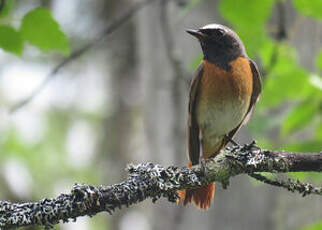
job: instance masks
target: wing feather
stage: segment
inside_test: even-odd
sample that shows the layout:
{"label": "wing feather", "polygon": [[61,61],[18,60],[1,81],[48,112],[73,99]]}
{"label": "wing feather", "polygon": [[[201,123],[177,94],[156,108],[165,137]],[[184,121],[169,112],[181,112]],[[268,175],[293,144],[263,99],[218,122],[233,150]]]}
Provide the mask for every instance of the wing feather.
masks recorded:
{"label": "wing feather", "polygon": [[249,59],[249,61],[252,73],[253,81],[253,89],[250,101],[250,104],[245,116],[242,121],[236,128],[231,131],[230,131],[228,135],[229,139],[232,139],[241,127],[242,125],[246,124],[249,120],[254,110],[256,104],[259,99],[261,92],[261,81],[260,74],[258,68],[256,64],[253,60]]}
{"label": "wing feather", "polygon": [[197,103],[199,95],[199,87],[203,72],[203,67],[202,63],[201,63],[196,71],[194,79],[192,81],[190,89],[189,99],[189,103],[188,128],[188,155],[189,159],[192,163],[192,165],[198,164],[199,163],[200,153],[200,146],[199,127],[197,122],[196,111]]}

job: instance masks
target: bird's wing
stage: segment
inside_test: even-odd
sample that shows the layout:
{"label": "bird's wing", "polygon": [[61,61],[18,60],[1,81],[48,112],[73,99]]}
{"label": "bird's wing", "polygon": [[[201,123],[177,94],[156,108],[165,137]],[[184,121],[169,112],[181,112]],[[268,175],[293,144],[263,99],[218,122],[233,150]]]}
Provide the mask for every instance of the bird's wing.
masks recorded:
{"label": "bird's wing", "polygon": [[250,101],[250,104],[246,114],[242,121],[236,128],[231,131],[230,131],[228,135],[229,139],[232,139],[233,137],[241,127],[242,125],[246,124],[249,120],[253,112],[255,105],[259,99],[259,98],[261,91],[261,81],[260,74],[258,68],[256,64],[253,60],[249,59],[249,61],[252,73],[253,81],[253,89]]}
{"label": "bird's wing", "polygon": [[203,66],[204,65],[200,64],[195,74],[195,76],[193,80],[192,81],[190,88],[189,100],[188,119],[188,155],[189,159],[192,163],[192,165],[198,164],[199,163],[200,153],[200,148],[199,127],[197,122],[196,111],[197,103],[199,95],[199,88],[200,82],[203,72]]}

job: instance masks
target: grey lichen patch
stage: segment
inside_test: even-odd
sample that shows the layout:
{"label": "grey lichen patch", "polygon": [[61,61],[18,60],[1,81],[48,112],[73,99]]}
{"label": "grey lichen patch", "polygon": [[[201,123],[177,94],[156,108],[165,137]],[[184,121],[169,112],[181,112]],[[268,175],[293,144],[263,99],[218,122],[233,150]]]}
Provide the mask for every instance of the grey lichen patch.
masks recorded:
{"label": "grey lichen patch", "polygon": [[5,201],[0,202],[0,227],[14,227],[30,225],[42,225],[49,228],[61,221],[66,222],[70,220],[75,220],[76,217],[86,215],[91,216],[101,211],[106,211],[111,213],[117,208],[124,206],[129,206],[145,199],[150,198],[155,201],[161,197],[166,197],[170,202],[175,202],[177,198],[176,190],[180,187],[180,184],[185,183],[189,186],[193,184],[197,186],[201,184],[199,177],[191,170],[186,169],[180,170],[175,167],[164,168],[159,165],[155,165],[150,163],[127,167],[130,173],[127,181],[111,186],[99,186],[81,185],[75,184],[70,194],[62,194],[55,199],[44,199],[38,202],[29,203],[15,204]]}
{"label": "grey lichen patch", "polygon": [[288,172],[289,170],[289,162],[281,155],[274,155],[270,152],[263,150],[259,152],[254,154],[252,151],[250,155],[249,154],[250,159],[249,160],[246,164],[245,166],[251,168],[253,172],[257,170],[274,173],[279,172]]}
{"label": "grey lichen patch", "polygon": [[259,172],[288,172],[289,168],[289,164],[286,160],[282,155],[275,155],[270,152],[261,149],[255,145],[257,143],[253,142],[249,144],[241,146],[235,146],[232,148],[226,150],[227,154],[224,156],[232,161],[229,162],[233,165],[232,175],[243,173],[248,172],[246,173]]}
{"label": "grey lichen patch", "polygon": [[[61,194],[57,199],[44,199],[38,202],[32,203],[15,204],[5,201],[0,201],[0,227],[12,227],[30,225],[30,224],[43,225],[49,228],[58,223],[58,219],[62,220],[67,221],[70,215],[69,210],[72,209],[72,202],[71,197],[65,194]],[[64,203],[64,210],[62,213],[61,206],[62,203]]]}
{"label": "grey lichen patch", "polygon": [[298,180],[296,180],[296,181],[289,178],[288,179],[287,181],[279,181],[281,187],[284,187],[288,189],[289,191],[293,192],[298,191],[303,197],[307,195],[312,194],[322,195],[322,187],[316,187],[309,183],[305,183]]}
{"label": "grey lichen patch", "polygon": [[155,184],[156,191],[170,195],[168,192],[172,194],[174,192],[179,189],[184,189],[182,188],[188,187],[201,186],[202,184],[201,177],[202,179],[202,173],[193,171],[193,170],[186,168],[180,168],[172,166],[165,168],[160,165],[156,164],[148,163],[141,164],[135,165],[131,164],[127,166],[127,168],[130,174],[130,178],[134,179],[138,177],[146,179],[151,185],[151,183]]}
{"label": "grey lichen patch", "polygon": [[15,204],[5,201],[0,202],[0,227],[4,228],[31,225],[42,225],[49,228],[62,221],[66,222],[70,220],[75,220],[76,217],[86,215],[91,216],[101,211],[106,211],[111,214],[117,208],[126,207],[151,197],[153,202],[164,196],[171,202],[176,202],[178,197],[176,192],[179,188],[202,186],[202,175],[186,168],[180,168],[172,166],[165,168],[160,165],[149,163],[144,164],[132,165],[128,166],[129,175],[128,180],[121,183],[109,186],[74,185],[70,194],[62,194],[58,197],[54,199],[44,199],[38,202],[18,204]]}
{"label": "grey lichen patch", "polygon": [[102,197],[102,193],[98,187],[86,185],[81,185],[75,184],[70,194],[62,194],[55,199],[44,199],[38,202],[30,203],[15,204],[5,201],[0,202],[0,227],[14,227],[30,225],[42,225],[49,229],[60,221],[67,222],[71,220],[75,221],[77,216],[81,216],[86,215],[91,216],[92,214],[103,210],[99,201]]}
{"label": "grey lichen patch", "polygon": [[44,199],[38,202],[17,204],[6,201],[0,201],[0,228],[10,228],[29,225],[43,225],[48,229],[61,221],[66,222],[71,220],[75,220],[79,216],[92,216],[101,211],[105,211],[111,214],[118,208],[126,207],[149,198],[154,202],[163,197],[167,199],[171,202],[176,202],[178,196],[176,191],[188,188],[191,189],[205,185],[212,181],[221,182],[224,188],[228,186],[230,177],[240,174],[248,174],[269,184],[286,188],[291,191],[299,191],[303,196],[311,193],[322,195],[322,188],[312,186],[311,184],[291,181],[286,182],[274,181],[264,177],[256,172],[285,172],[294,170],[293,164],[297,166],[296,170],[301,169],[298,162],[305,157],[304,170],[311,169],[313,159],[321,160],[315,163],[316,168],[320,167],[319,162],[322,160],[318,153],[308,159],[304,154],[295,161],[296,154],[261,150],[252,143],[248,145],[227,148],[214,158],[202,161],[200,165],[193,166],[189,169],[184,167],[182,168],[174,166],[166,167],[157,164],[149,163],[144,163],[136,165],[130,164],[127,168],[129,174],[127,180],[118,184],[107,186],[75,185],[69,194],[62,194],[53,199]]}

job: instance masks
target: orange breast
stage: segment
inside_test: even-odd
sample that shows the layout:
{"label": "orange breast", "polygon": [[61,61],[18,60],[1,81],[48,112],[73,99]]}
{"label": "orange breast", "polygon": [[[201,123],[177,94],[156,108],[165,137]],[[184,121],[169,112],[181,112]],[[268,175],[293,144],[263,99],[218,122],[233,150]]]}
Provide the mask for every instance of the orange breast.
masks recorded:
{"label": "orange breast", "polygon": [[228,72],[205,60],[203,61],[204,69],[203,67],[204,72],[201,81],[202,96],[209,97],[210,100],[214,102],[219,102],[223,100],[236,100],[236,99],[251,95],[252,91],[252,87],[253,81],[252,74],[250,66],[248,59],[241,57],[230,63],[231,67],[231,71]]}
{"label": "orange breast", "polygon": [[223,137],[240,124],[244,117],[248,109],[253,88],[253,81],[252,72],[249,64],[249,60],[240,56],[234,61],[230,63],[231,69],[230,71],[226,71],[211,63],[205,60],[203,62],[203,75],[200,84],[200,91],[197,103],[197,119],[203,140],[203,152],[205,151],[213,154],[218,149],[222,142]]}

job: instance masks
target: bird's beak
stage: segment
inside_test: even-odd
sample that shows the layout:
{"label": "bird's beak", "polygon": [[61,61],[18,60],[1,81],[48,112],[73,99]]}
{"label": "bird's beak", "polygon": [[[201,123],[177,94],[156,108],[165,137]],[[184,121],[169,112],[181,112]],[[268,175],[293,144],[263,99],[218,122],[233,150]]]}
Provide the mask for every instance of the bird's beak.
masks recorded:
{"label": "bird's beak", "polygon": [[186,32],[199,39],[199,40],[203,39],[207,37],[207,35],[203,33],[199,30],[197,30],[187,29]]}

